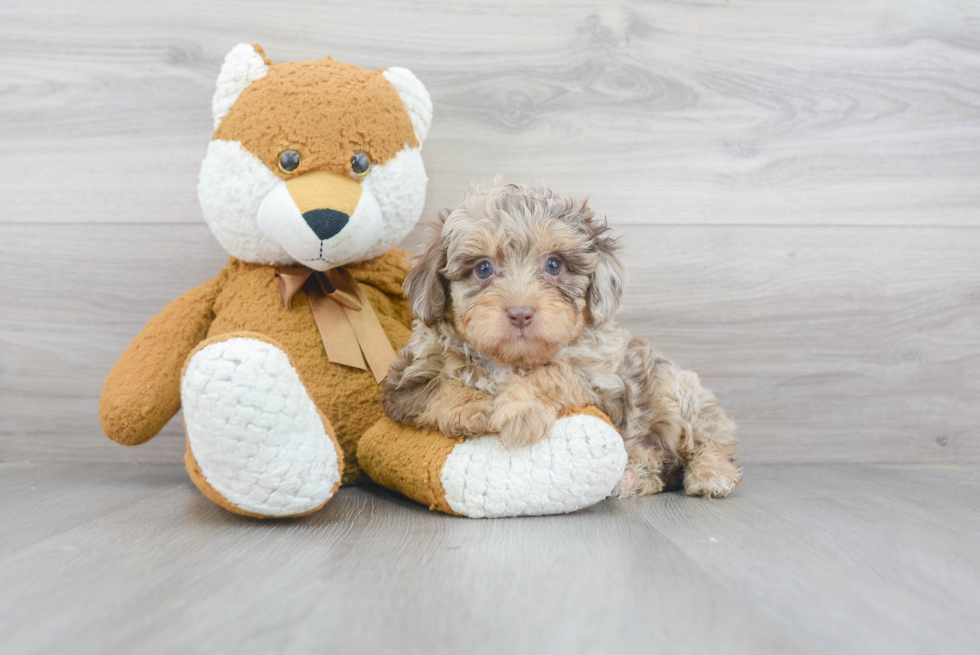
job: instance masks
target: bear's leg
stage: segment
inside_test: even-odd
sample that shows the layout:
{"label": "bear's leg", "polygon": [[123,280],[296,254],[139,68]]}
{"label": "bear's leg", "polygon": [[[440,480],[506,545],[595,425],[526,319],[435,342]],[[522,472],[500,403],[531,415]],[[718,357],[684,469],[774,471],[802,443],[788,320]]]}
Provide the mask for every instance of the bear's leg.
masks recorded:
{"label": "bear's leg", "polygon": [[205,342],[189,355],[182,377],[181,399],[186,425],[188,450],[185,461],[192,480],[208,498],[232,512],[255,517],[290,517],[311,513],[327,503],[340,485],[343,459],[329,422],[317,409],[285,352],[259,334],[241,333],[218,337]]}
{"label": "bear's leg", "polygon": [[508,449],[503,447],[495,434],[464,440],[395,423],[385,418],[365,433],[358,445],[358,460],[361,467],[376,482],[440,511],[475,518],[505,517],[567,513],[589,506],[609,496],[624,474],[627,456],[621,435],[596,408],[579,408],[560,418],[544,438],[533,445]]}

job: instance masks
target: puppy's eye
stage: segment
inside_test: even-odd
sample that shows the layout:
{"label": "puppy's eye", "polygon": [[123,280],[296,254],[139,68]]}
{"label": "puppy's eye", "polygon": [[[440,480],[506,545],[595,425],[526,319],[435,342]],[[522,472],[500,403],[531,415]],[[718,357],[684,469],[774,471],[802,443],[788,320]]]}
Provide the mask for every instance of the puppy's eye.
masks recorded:
{"label": "puppy's eye", "polygon": [[367,174],[371,166],[371,161],[368,155],[361,151],[356,151],[351,160],[351,167],[352,175],[358,177],[362,177]]}
{"label": "puppy's eye", "polygon": [[480,260],[474,268],[474,273],[478,279],[488,279],[494,272],[494,268],[492,264],[489,260]]}
{"label": "puppy's eye", "polygon": [[278,166],[281,171],[287,174],[293,173],[299,166],[301,159],[300,154],[293,150],[285,150],[279,155]]}
{"label": "puppy's eye", "polygon": [[555,276],[561,273],[563,269],[563,263],[561,259],[557,257],[550,257],[546,262],[544,268],[545,272],[551,275]]}

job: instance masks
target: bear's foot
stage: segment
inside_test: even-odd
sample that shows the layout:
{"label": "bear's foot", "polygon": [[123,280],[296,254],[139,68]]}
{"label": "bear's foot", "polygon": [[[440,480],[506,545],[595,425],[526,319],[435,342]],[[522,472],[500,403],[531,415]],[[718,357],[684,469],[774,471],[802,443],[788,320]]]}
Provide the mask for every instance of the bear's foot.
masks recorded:
{"label": "bear's foot", "polygon": [[207,497],[230,511],[254,517],[290,517],[311,513],[326,504],[339,486],[343,461],[331,427],[314,404],[285,352],[257,335],[226,337],[206,342],[190,355],[182,377],[181,396],[187,432],[188,452],[185,460],[192,479]]}
{"label": "bear's foot", "polygon": [[568,513],[592,505],[608,496],[623,477],[627,456],[621,435],[597,409],[585,407],[559,419],[543,440],[529,446],[506,449],[495,434],[466,440],[450,438],[438,433],[406,426],[384,419],[366,433],[358,445],[358,457],[361,468],[377,482],[440,511],[475,518],[488,518]]}

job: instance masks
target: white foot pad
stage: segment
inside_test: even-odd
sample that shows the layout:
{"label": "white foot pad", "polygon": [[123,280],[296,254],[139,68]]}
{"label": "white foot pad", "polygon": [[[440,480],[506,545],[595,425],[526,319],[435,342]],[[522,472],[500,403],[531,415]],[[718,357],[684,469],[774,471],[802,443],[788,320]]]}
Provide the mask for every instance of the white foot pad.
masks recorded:
{"label": "white foot pad", "polygon": [[446,460],[441,479],[447,502],[454,512],[472,518],[486,518],[567,513],[589,506],[607,497],[622,477],[627,461],[627,456],[621,435],[605,421],[590,415],[574,415],[559,420],[543,440],[531,446],[505,450],[494,435],[471,439],[456,445]]}
{"label": "white foot pad", "polygon": [[288,516],[314,510],[329,500],[340,478],[338,452],[296,371],[283,351],[263,341],[244,338],[232,338],[205,347],[193,355],[182,378],[181,397],[191,450],[207,482],[224,498],[242,510],[266,516]]}

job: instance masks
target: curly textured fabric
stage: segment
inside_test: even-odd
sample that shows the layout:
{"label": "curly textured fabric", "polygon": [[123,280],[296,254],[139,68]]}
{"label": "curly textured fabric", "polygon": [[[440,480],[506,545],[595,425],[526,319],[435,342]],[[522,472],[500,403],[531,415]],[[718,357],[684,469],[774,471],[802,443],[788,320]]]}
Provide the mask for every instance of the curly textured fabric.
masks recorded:
{"label": "curly textured fabric", "polygon": [[[362,434],[384,415],[380,400],[381,389],[370,372],[328,362],[306,295],[298,291],[290,310],[283,308],[274,267],[246,263],[232,258],[216,278],[182,296],[151,320],[118,361],[104,387],[100,406],[102,423],[108,436],[124,444],[142,443],[154,436],[180,408],[180,372],[189,354],[204,340],[244,332],[256,333],[278,345],[285,352],[315,405],[330,421],[344,453],[344,484],[361,480],[356,458],[356,445]],[[361,285],[394,349],[403,347],[410,335],[411,314],[400,285],[407,271],[406,252],[395,249],[382,256],[347,268]]]}
{"label": "curly textured fabric", "polygon": [[278,159],[281,152],[291,148],[300,154],[300,165],[291,175],[298,176],[309,171],[327,171],[346,176],[351,173],[351,153],[356,150],[366,152],[373,163],[384,164],[405,147],[418,147],[420,143],[413,126],[412,119],[397,91],[380,70],[371,71],[327,58],[322,60],[274,64],[276,75],[266,74],[254,80],[241,92],[218,125],[213,139],[240,141],[244,148],[255,155],[272,171],[284,179],[290,177],[279,170]]}
{"label": "curly textured fabric", "polygon": [[212,113],[215,130],[219,126],[221,121],[227,114],[241,93],[247,86],[267,73],[272,62],[266,58],[260,46],[245,44],[238,44],[227,54],[220,71],[212,101]]}
{"label": "curly textured fabric", "polygon": [[455,513],[445,500],[445,493],[442,487],[441,476],[446,459],[461,439],[455,439],[431,430],[422,430],[394,422],[384,416],[363,435],[358,445],[358,461],[361,468],[373,481],[408,497],[433,509],[451,514]]}
{"label": "curly textured fabric", "polygon": [[359,442],[358,458],[363,470],[378,483],[439,511],[474,518],[490,518],[567,513],[589,506],[608,496],[622,476],[627,458],[621,435],[595,407],[576,408],[559,420],[545,439],[527,448],[503,449],[495,435],[466,440],[450,438],[436,432],[397,424],[385,418],[367,432]]}
{"label": "curly textured fabric", "polygon": [[197,471],[203,478],[205,495],[212,490],[228,503],[225,508],[252,516],[284,517],[302,515],[322,507],[340,486],[342,460],[339,448],[328,431],[333,430],[310,398],[285,352],[259,335],[245,334],[206,342],[190,356],[182,377],[181,396],[186,424],[189,456],[186,461],[193,480],[202,488],[202,480],[194,478]]}
{"label": "curly textured fabric", "polygon": [[594,416],[574,415],[558,420],[546,437],[534,445],[506,450],[493,435],[468,440],[455,446],[445,462],[441,479],[446,501],[455,513],[473,518],[488,518],[568,513],[591,505],[607,497],[621,478],[627,461],[627,456],[621,435],[609,424]]}
{"label": "curly textured fabric", "polygon": [[[187,473],[208,499],[231,511],[254,517],[297,516],[314,511],[331,498],[337,486],[362,480],[357,448],[368,430],[385,447],[360,449],[374,475],[396,489],[418,486],[420,499],[445,512],[482,516],[569,511],[597,499],[614,456],[604,450],[605,427],[587,436],[573,427],[584,418],[572,417],[547,450],[498,457],[482,440],[465,443],[389,423],[380,402],[381,388],[370,372],[329,362],[305,293],[297,293],[289,309],[283,308],[274,266],[301,263],[320,271],[343,265],[354,275],[395,351],[407,343],[413,318],[401,286],[408,269],[403,251],[388,249],[408,235],[423,211],[427,179],[420,151],[432,121],[432,102],[423,84],[408,69],[365,70],[328,59],[275,65],[257,45],[239,44],[225,58],[212,101],[215,131],[200,172],[198,195],[207,226],[232,257],[218,276],[171,303],[134,338],[109,375],[100,402],[100,419],[108,437],[130,446],[151,439],[183,405],[187,421]],[[306,215],[324,211],[346,216],[347,222],[329,238]],[[370,169],[353,172],[351,158],[363,163],[362,153],[371,159]],[[337,189],[352,189],[351,179],[361,186],[357,202]]]}
{"label": "curly textured fabric", "polygon": [[[233,259],[226,268],[227,279],[215,302],[215,317],[209,332],[210,337],[245,331],[268,335],[286,352],[311,398],[336,429],[336,437],[345,453],[344,483],[355,482],[359,477],[355,447],[361,435],[384,414],[379,400],[381,389],[370,372],[332,363],[328,360],[307,299],[302,291],[297,293],[289,310],[283,308],[274,268],[244,263]],[[362,289],[369,300],[394,349],[400,348],[409,338],[410,316],[406,301],[400,295],[400,279],[405,275],[404,252],[395,250],[382,257],[387,263],[369,262],[349,268],[358,281],[365,272],[375,278],[385,277],[382,271],[395,276],[387,280],[391,293],[385,293],[376,287],[362,283]]]}
{"label": "curly textured fabric", "polygon": [[397,92],[410,115],[415,133],[419,141],[424,141],[427,137],[432,119],[432,104],[430,96],[422,83],[410,70],[400,67],[391,67],[383,72],[384,76]]}
{"label": "curly textured fabric", "polygon": [[102,389],[99,407],[100,422],[105,434],[116,442],[126,445],[140,445],[155,436],[180,408],[179,388],[181,370],[189,353],[207,336],[214,305],[224,275],[219,275],[171,302],[148,323],[122,354],[110,373]]}

